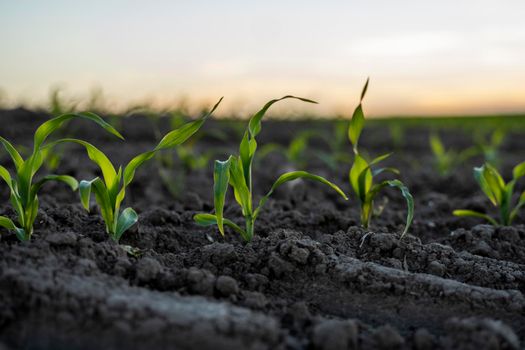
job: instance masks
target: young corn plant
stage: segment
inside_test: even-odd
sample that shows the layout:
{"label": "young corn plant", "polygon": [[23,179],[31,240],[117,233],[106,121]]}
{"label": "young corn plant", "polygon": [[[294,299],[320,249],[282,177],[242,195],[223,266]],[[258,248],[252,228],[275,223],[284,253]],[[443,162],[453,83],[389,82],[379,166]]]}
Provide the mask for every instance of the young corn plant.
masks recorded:
{"label": "young corn plant", "polygon": [[436,169],[441,176],[446,176],[450,174],[455,168],[469,159],[477,155],[479,151],[474,147],[470,147],[461,151],[457,151],[450,149],[446,150],[438,134],[434,133],[429,136],[429,142],[431,150],[434,156],[435,165]]}
{"label": "young corn plant", "polygon": [[[256,138],[262,129],[261,121],[266,112],[274,103],[286,99],[296,99],[304,102],[315,103],[314,101],[289,95],[278,99],[271,100],[259,111],[251,117],[240,144],[238,155],[232,155],[225,161],[216,160],[214,167],[214,198],[215,214],[200,213],[194,216],[196,223],[203,226],[217,225],[220,232],[224,237],[224,225],[239,233],[245,241],[249,241],[254,237],[255,223],[262,209],[269,198],[277,188],[287,182],[301,178],[312,180],[328,186],[340,194],[343,198],[348,199],[340,188],[322,177],[303,171],[293,171],[282,174],[274,183],[270,189],[260,200],[254,209],[253,202],[252,165],[257,148]],[[235,198],[242,211],[245,227],[243,228],[223,216],[226,194],[230,185],[233,189]]]}
{"label": "young corn plant", "polygon": [[124,168],[120,166],[117,170],[105,154],[90,143],[76,139],[63,139],[55,142],[73,142],[81,145],[86,149],[88,156],[101,170],[102,178],[97,177],[89,181],[84,180],[80,182],[79,189],[81,201],[84,208],[89,211],[89,203],[92,191],[95,195],[95,200],[98,205],[108,233],[112,240],[118,242],[124,233],[138,221],[138,214],[130,207],[121,210],[121,205],[125,197],[127,188],[133,180],[137,168],[147,161],[154,157],[157,152],[175,147],[183,143],[201,128],[205,121],[216,109],[222,101],[222,97],[208,114],[199,119],[185,124],[179,128],[171,131],[165,135],[153,150],[135,156]]}
{"label": "young corn plant", "polygon": [[277,143],[268,143],[261,147],[259,153],[259,161],[272,153],[277,153],[285,157],[289,164],[293,165],[294,168],[301,168],[306,166],[306,151],[308,147],[308,143],[311,138],[316,137],[316,133],[311,130],[307,130],[300,133],[292,139],[287,147]]}
{"label": "young corn plant", "polygon": [[475,142],[478,148],[480,153],[483,154],[486,163],[490,164],[496,168],[500,164],[500,160],[499,155],[501,146],[505,139],[505,131],[502,129],[497,129],[491,134],[487,136],[482,132],[475,134]]}
{"label": "young corn plant", "polygon": [[374,169],[371,168],[390,156],[391,153],[384,154],[377,157],[370,161],[366,160],[359,151],[358,144],[361,133],[363,129],[365,120],[362,106],[362,102],[368,87],[369,80],[367,80],[361,94],[360,102],[354,112],[348,128],[348,137],[353,147],[354,157],[354,161],[349,173],[349,178],[351,186],[353,190],[359,199],[361,211],[361,223],[363,227],[368,228],[374,209],[374,200],[380,191],[386,187],[391,187],[398,188],[405,199],[407,204],[407,211],[406,224],[403,232],[401,238],[406,234],[413,220],[414,206],[413,198],[408,189],[399,179],[389,180],[385,180],[378,183],[374,183],[375,177],[382,173],[389,172],[399,176],[399,171],[395,168],[389,167],[385,167]]}
{"label": "young corn plant", "polygon": [[475,217],[484,219],[496,226],[501,225],[507,226],[511,224],[518,214],[519,210],[525,205],[525,190],[519,197],[517,203],[513,206],[513,201],[514,189],[517,181],[525,175],[525,161],[514,167],[513,172],[512,180],[506,183],[497,169],[488,163],[485,163],[483,166],[474,168],[474,177],[477,182],[484,193],[490,201],[499,211],[499,221],[486,214],[472,210],[460,209],[453,212],[454,216],[467,217]]}
{"label": "young corn plant", "polygon": [[77,180],[70,176],[66,175],[48,175],[44,176],[37,181],[34,181],[34,177],[43,164],[46,150],[52,147],[54,143],[44,144],[47,138],[67,121],[74,118],[82,118],[90,120],[96,123],[112,134],[120,138],[123,138],[113,127],[96,115],[91,113],[70,114],[72,113],[56,117],[42,124],[37,130],[34,135],[34,141],[33,150],[27,159],[23,159],[19,152],[9,141],[0,136],[0,141],[14,163],[15,171],[14,177],[5,167],[0,166],[0,176],[8,186],[10,190],[10,201],[17,215],[18,224],[4,216],[0,216],[0,226],[14,232],[19,240],[24,241],[30,240],[33,230],[34,224],[39,208],[38,192],[45,183],[49,181],[60,181],[65,183],[75,190],[79,187]]}

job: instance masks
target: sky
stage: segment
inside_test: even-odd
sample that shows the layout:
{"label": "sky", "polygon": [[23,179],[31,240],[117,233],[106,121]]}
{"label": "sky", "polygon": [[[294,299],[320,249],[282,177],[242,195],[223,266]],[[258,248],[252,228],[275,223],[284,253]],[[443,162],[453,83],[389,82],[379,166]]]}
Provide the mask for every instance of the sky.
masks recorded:
{"label": "sky", "polygon": [[368,76],[371,80],[364,106],[368,114],[378,116],[401,115],[439,115],[525,112],[525,0],[452,0],[430,1],[414,0],[242,1],[238,0],[208,1],[201,0],[147,1],[93,0],[89,1],[65,0],[40,1],[20,0],[0,0],[0,103],[42,104],[46,102],[50,89],[60,88],[67,97],[84,101],[93,89],[102,89],[107,106],[118,108],[145,102],[161,107],[185,101],[191,105],[210,104],[225,95],[222,113],[247,113],[262,105],[266,100],[288,94],[315,99],[320,104],[305,106],[298,102],[283,102],[278,112],[323,115],[349,115],[358,101],[360,90]]}

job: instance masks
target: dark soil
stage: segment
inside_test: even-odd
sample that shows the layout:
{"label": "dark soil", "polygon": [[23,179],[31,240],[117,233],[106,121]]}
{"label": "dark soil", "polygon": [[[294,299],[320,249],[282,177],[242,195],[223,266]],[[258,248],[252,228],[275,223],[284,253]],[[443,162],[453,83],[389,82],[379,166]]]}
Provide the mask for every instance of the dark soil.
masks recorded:
{"label": "dark soil", "polygon": [[[60,184],[48,184],[40,194],[41,208],[32,241],[22,243],[3,229],[0,238],[0,349],[396,349],[521,349],[525,343],[525,222],[521,216],[512,227],[492,227],[474,219],[462,219],[451,216],[452,209],[463,208],[492,211],[472,177],[472,166],[481,164],[481,157],[462,165],[446,178],[438,176],[433,169],[426,128],[406,129],[403,144],[392,144],[388,128],[378,126],[365,129],[362,147],[375,156],[395,148],[396,153],[387,163],[398,166],[416,201],[416,215],[410,234],[399,240],[406,214],[404,201],[395,190],[384,191],[385,208],[368,231],[359,227],[358,202],[353,198],[346,202],[326,189],[306,181],[280,188],[268,203],[257,222],[255,239],[247,244],[231,231],[223,239],[215,228],[201,228],[191,220],[195,213],[212,211],[212,162],[206,169],[189,172],[184,178],[184,192],[174,199],[161,182],[154,161],[139,170],[126,201],[140,213],[140,223],[124,235],[121,243],[141,249],[140,257],[130,256],[122,247],[109,240],[97,211],[84,212],[76,195]],[[98,145],[118,164],[155,145],[155,136],[149,120],[138,116],[123,121],[126,143],[114,140],[82,120],[69,125],[69,131]],[[20,145],[31,145],[33,131],[47,116],[22,110],[0,112],[1,135]],[[266,122],[259,143],[273,142],[288,143],[294,132],[314,126],[321,132],[330,132],[329,122]],[[276,153],[257,163],[254,175],[256,194],[265,193],[279,174],[293,166]],[[196,144],[197,150],[218,149],[218,158],[226,159],[228,149],[234,151],[241,136],[230,123],[210,121],[203,132],[221,129],[231,137],[228,143],[206,136]],[[89,180],[98,173],[80,148],[69,145],[58,172]],[[314,151],[327,146],[315,141],[310,150],[306,170],[327,176],[348,192],[348,165],[342,164],[336,172],[313,156]],[[501,167],[507,177],[513,165],[523,160],[525,136],[517,132],[509,134],[501,150]],[[472,143],[470,131],[449,130],[442,135],[446,145],[460,149]],[[240,223],[241,215],[230,194],[225,216]],[[2,184],[0,214],[12,216],[6,187]],[[9,165],[7,154],[1,151],[0,164]]]}

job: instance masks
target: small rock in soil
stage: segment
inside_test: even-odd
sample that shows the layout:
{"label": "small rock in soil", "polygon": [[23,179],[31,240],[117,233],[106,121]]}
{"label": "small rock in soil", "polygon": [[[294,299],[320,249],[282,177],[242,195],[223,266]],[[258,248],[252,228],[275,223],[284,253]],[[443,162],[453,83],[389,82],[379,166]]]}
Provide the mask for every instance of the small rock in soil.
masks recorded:
{"label": "small rock in soil", "polygon": [[404,344],[404,339],[393,327],[389,325],[385,325],[380,327],[376,329],[373,335],[377,348],[382,349],[397,349],[401,348]]}
{"label": "small rock in soil", "polygon": [[414,334],[414,343],[416,350],[429,350],[433,348],[435,340],[432,334],[427,330],[423,328],[419,328]]}
{"label": "small rock in soil", "polygon": [[219,293],[223,296],[228,296],[239,293],[239,288],[236,280],[233,278],[229,276],[219,276],[217,279],[216,284],[216,288]]}
{"label": "small rock in soil", "polygon": [[493,249],[484,241],[479,241],[476,245],[472,250],[472,253],[481,256],[489,257],[493,257],[494,255]]}
{"label": "small rock in soil", "polygon": [[314,327],[312,339],[315,349],[324,350],[355,349],[357,348],[358,333],[358,327],[355,321],[351,320],[327,320],[329,321],[324,321]]}
{"label": "small rock in soil", "polygon": [[437,261],[433,261],[429,264],[428,268],[428,272],[431,274],[438,276],[443,277],[446,271],[446,266]]}
{"label": "small rock in soil", "polygon": [[190,283],[190,291],[194,293],[203,294],[203,295],[212,296],[214,293],[215,280],[216,280],[215,276],[210,272],[206,270],[202,270],[197,268],[190,268],[188,272],[187,278]]}
{"label": "small rock in soil", "polygon": [[145,257],[140,260],[137,264],[136,269],[136,277],[140,283],[146,283],[154,280],[161,271],[162,267],[157,260],[151,258]]}
{"label": "small rock in soil", "polygon": [[278,277],[291,273],[294,269],[293,265],[286,261],[282,259],[274,253],[271,254],[268,264],[273,273]]}
{"label": "small rock in soil", "polygon": [[243,293],[244,299],[243,304],[248,307],[250,308],[257,309],[262,309],[266,306],[268,302],[264,294],[258,292],[244,291]]}

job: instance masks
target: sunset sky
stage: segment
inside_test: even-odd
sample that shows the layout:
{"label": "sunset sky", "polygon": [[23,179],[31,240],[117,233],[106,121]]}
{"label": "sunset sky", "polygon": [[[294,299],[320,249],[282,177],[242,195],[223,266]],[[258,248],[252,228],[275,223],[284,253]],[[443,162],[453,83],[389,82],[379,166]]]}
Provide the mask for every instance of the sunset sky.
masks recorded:
{"label": "sunset sky", "polygon": [[[93,87],[102,87],[108,104],[119,107],[146,100],[158,106],[168,105],[184,97],[194,104],[207,103],[225,95],[223,112],[252,110],[270,98],[294,94],[319,100],[320,106],[308,106],[308,113],[323,115],[350,113],[358,98],[360,87],[368,76],[372,78],[365,106],[372,115],[511,113],[525,111],[525,0],[452,0],[430,1],[402,0],[342,1],[242,1],[238,0],[210,1],[119,1],[115,0],[59,1],[0,0],[0,86],[3,102],[45,103],[49,89],[60,85],[68,96],[86,97]],[[299,103],[288,103],[287,108],[304,111]]]}

